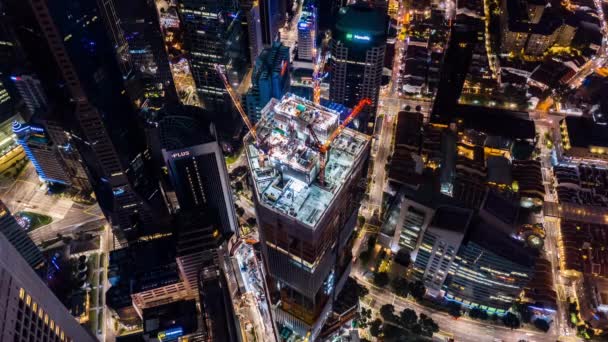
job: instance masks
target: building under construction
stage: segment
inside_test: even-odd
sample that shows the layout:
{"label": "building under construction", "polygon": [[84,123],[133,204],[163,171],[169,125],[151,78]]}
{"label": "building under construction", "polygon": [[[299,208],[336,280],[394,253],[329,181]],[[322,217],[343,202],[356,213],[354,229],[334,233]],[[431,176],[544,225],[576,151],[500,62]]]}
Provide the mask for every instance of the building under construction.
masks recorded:
{"label": "building under construction", "polygon": [[277,333],[294,333],[313,341],[317,339],[324,323],[332,311],[333,305],[350,272],[353,235],[357,213],[362,194],[370,143],[370,137],[345,127],[370,100],[363,100],[353,111],[347,120],[341,124],[337,112],[291,94],[287,94],[280,100],[272,99],[262,111],[262,117],[253,130],[245,139],[246,152],[253,182],[254,196],[265,268],[266,283]]}

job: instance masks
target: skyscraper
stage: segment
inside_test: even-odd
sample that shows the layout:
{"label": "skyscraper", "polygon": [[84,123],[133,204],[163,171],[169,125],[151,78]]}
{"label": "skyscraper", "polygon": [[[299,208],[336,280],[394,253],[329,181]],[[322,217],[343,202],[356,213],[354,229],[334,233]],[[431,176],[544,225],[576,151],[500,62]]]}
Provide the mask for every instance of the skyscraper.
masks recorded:
{"label": "skyscraper", "polygon": [[273,97],[279,99],[289,90],[290,84],[290,53],[289,48],[275,41],[272,47],[264,49],[260,55],[256,60],[252,76],[252,86],[245,95],[245,104],[248,116],[253,123],[257,122],[260,118],[262,109]]}
{"label": "skyscraper", "polygon": [[39,270],[44,266],[45,262],[43,257],[39,249],[29,237],[23,227],[20,226],[7,207],[0,200],[0,235],[2,235],[8,240],[21,256],[29,265],[32,269]]}
{"label": "skyscraper", "polygon": [[232,191],[222,151],[215,134],[214,127],[208,122],[188,115],[185,110],[179,115],[169,115],[160,120],[159,124],[161,145],[163,157],[168,170],[170,180],[176,195],[178,204],[181,210],[202,210],[206,208],[212,209],[218,216],[221,233],[225,235],[238,232],[238,223],[236,217]]}
{"label": "skyscraper", "polygon": [[49,342],[53,341],[84,342],[92,342],[97,340],[83,328],[77,322],[31,268],[19,253],[4,236],[0,233],[0,302],[3,303],[0,307],[0,341],[36,341]]}
{"label": "skyscraper", "polygon": [[[256,140],[249,134],[245,140],[245,149],[252,176],[254,200],[261,241],[261,247],[273,315],[278,330],[287,327],[303,338],[315,341],[340,291],[350,272],[353,235],[357,212],[363,190],[358,186],[361,177],[365,177],[366,163],[369,153],[369,136],[347,128],[338,132],[339,113],[288,93],[280,100],[272,99],[262,113],[262,119],[258,122]],[[322,156],[310,142],[317,138],[323,141],[336,132],[323,172],[321,160]]]}
{"label": "skyscraper", "polygon": [[[228,79],[233,86],[238,86],[244,76],[247,65],[247,42],[245,38],[241,23],[243,13],[240,12],[236,0],[180,0],[178,9],[184,31],[184,40],[189,56],[192,75],[195,81],[197,90],[205,108],[216,114],[219,119],[226,118],[226,113],[230,113],[232,106],[222,81],[215,69],[215,65],[221,65],[226,71]],[[232,116],[228,122],[233,125],[236,116]]]}
{"label": "skyscraper", "polygon": [[167,54],[165,48],[157,11],[153,1],[145,0],[133,0],[129,1],[118,1],[116,4],[116,13],[127,45],[131,63],[136,73],[147,81],[156,84],[161,84],[164,89],[174,93],[175,91]]}
{"label": "skyscraper", "polygon": [[262,34],[262,41],[265,46],[271,45],[278,37],[279,29],[285,20],[285,5],[281,3],[285,0],[259,0],[260,14],[260,22]]}
{"label": "skyscraper", "polygon": [[38,111],[44,111],[47,109],[48,103],[45,93],[39,80],[34,75],[22,74],[17,76],[11,76],[11,80],[14,81],[16,87],[20,96],[23,100],[30,114],[33,115]]}
{"label": "skyscraper", "polygon": [[[93,0],[77,1],[54,1],[52,6],[47,6],[47,2],[42,0],[31,0],[31,6],[37,25],[32,25],[32,29],[41,31],[44,42],[37,41],[39,35],[24,33],[25,39],[30,41],[30,51],[41,67],[37,73],[54,103],[52,113],[53,121],[59,123],[69,133],[71,140],[62,146],[76,146],[85,165],[100,206],[115,228],[119,228],[119,239],[128,240],[127,233],[137,233],[133,229],[142,224],[154,224],[163,213],[162,200],[157,189],[157,182],[146,174],[147,153],[144,139],[134,109],[134,103],[130,102],[123,81],[128,63],[116,57],[124,55],[115,50],[121,40],[115,29],[115,23],[107,24],[113,29],[108,40],[108,27],[101,21],[114,17],[110,0],[99,3]],[[29,24],[26,9],[17,7],[15,15],[24,17],[23,24]],[[48,50],[39,44],[48,44]],[[56,87],[59,83],[65,87]]]}
{"label": "skyscraper", "polygon": [[316,42],[318,30],[317,29],[317,8],[313,1],[306,1],[303,6],[302,12],[298,24],[298,59],[312,61],[315,56],[316,50]]}
{"label": "skyscraper", "polygon": [[253,66],[258,56],[261,52],[263,48],[260,13],[260,7],[258,1],[248,0],[243,0],[241,3],[241,8],[245,13],[247,26],[249,45],[250,61]]}
{"label": "skyscraper", "polygon": [[331,101],[343,104],[348,107],[354,107],[361,98],[370,98],[372,103],[360,117],[361,126],[364,131],[369,120],[374,118],[377,108],[386,48],[387,28],[387,15],[381,11],[364,2],[359,2],[340,9],[330,44],[331,54],[330,62],[331,74],[329,96]]}
{"label": "skyscraper", "polygon": [[45,182],[66,185],[71,185],[70,175],[67,171],[56,145],[50,139],[43,126],[32,124],[21,124],[15,121],[13,124],[13,133],[17,136],[17,140],[34,166],[37,173],[40,179]]}

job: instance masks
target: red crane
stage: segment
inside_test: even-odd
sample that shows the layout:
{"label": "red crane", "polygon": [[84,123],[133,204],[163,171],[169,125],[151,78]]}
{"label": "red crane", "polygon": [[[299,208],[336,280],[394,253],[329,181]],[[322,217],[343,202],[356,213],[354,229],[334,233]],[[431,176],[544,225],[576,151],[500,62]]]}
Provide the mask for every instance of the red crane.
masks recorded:
{"label": "red crane", "polygon": [[310,132],[313,139],[315,143],[316,148],[320,154],[320,162],[319,181],[322,186],[325,186],[325,175],[326,157],[331,147],[331,144],[335,139],[348,125],[354,119],[358,116],[365,106],[373,104],[369,98],[362,98],[359,102],[353,109],[347,117],[337,129],[326,139],[324,143],[321,143],[313,129],[312,125],[309,124],[307,127]]}

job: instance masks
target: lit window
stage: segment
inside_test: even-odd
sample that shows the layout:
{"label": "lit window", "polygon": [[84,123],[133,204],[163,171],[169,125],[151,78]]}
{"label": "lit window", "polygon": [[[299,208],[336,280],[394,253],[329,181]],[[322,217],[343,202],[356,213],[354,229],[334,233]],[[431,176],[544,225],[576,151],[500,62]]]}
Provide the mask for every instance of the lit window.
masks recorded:
{"label": "lit window", "polygon": [[24,299],[25,295],[25,290],[22,288],[20,288],[19,294],[19,298],[22,299]]}
{"label": "lit window", "polygon": [[28,295],[26,297],[26,303],[29,307],[31,303],[31,297],[32,296]]}
{"label": "lit window", "polygon": [[55,328],[55,325],[53,320],[50,321],[50,326],[51,330]]}

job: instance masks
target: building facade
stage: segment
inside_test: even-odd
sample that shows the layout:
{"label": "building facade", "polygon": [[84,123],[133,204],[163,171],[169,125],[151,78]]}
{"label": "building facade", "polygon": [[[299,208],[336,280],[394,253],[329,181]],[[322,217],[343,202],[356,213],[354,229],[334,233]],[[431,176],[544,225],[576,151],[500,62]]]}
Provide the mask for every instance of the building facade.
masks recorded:
{"label": "building facade", "polygon": [[33,115],[38,111],[45,111],[48,107],[48,102],[40,81],[34,76],[26,74],[23,74],[18,76],[11,76],[11,80],[13,80],[20,96],[23,100],[30,114]]}
{"label": "building facade", "polygon": [[479,307],[490,312],[505,313],[519,297],[526,286],[533,277],[537,254],[537,250],[527,247],[524,243],[503,232],[498,228],[482,221],[476,224],[461,245],[449,271],[449,275],[444,284],[445,295],[448,299],[457,301],[468,307]]}
{"label": "building facade", "polygon": [[244,35],[241,23],[243,13],[240,12],[237,2],[232,0],[180,0],[178,8],[184,33],[184,41],[189,54],[190,67],[200,99],[206,109],[223,114],[231,112],[231,104],[222,81],[215,69],[215,65],[223,66],[230,84],[236,87],[241,81],[245,73],[247,65],[247,40]]}
{"label": "building facade", "polygon": [[66,167],[56,145],[50,139],[43,126],[32,124],[27,125],[19,123],[16,120],[13,124],[13,131],[17,138],[19,143],[34,166],[37,173],[40,179],[45,182],[66,185],[71,185],[70,175],[67,171]]}
{"label": "building facade", "polygon": [[272,47],[264,49],[256,61],[252,76],[252,86],[245,95],[245,103],[248,116],[251,121],[255,123],[260,120],[262,108],[269,102],[271,98],[280,98],[289,91],[290,83],[290,53],[289,48],[279,43],[274,43]]}
{"label": "building facade", "polygon": [[72,316],[46,285],[42,281],[20,254],[4,236],[0,233],[0,300],[3,304],[0,308],[0,341],[38,341],[42,342],[65,341],[91,342],[96,341]]}
{"label": "building facade", "polygon": [[340,9],[330,44],[331,55],[330,62],[331,75],[329,93],[330,100],[352,108],[362,97],[371,99],[372,103],[359,118],[360,130],[366,130],[370,121],[374,119],[377,109],[386,49],[387,27],[387,14],[365,3],[357,3]]}
{"label": "building facade", "polygon": [[308,61],[312,61],[315,56],[317,51],[316,40],[318,31],[317,24],[317,8],[313,1],[306,1],[303,6],[303,7],[298,24],[298,59]]}
{"label": "building facade", "polygon": [[257,131],[260,140],[270,142],[269,146],[260,147],[247,136],[244,143],[252,176],[255,208],[260,231],[261,247],[273,316],[278,329],[287,328],[303,338],[316,341],[337,297],[350,273],[353,232],[362,191],[359,185],[361,178],[365,176],[366,164],[369,153],[369,137],[350,129],[344,129],[333,142],[331,151],[324,171],[320,168],[320,155],[306,142],[313,139],[310,130],[314,130],[316,136],[324,142],[337,128],[339,113],[288,93],[280,100],[273,99],[264,109]]}
{"label": "building facade", "polygon": [[441,295],[442,287],[459,248],[472,217],[472,211],[455,207],[441,207],[436,210],[433,220],[423,235],[422,240],[413,267],[415,277],[422,281],[427,289],[427,293],[435,297]]}
{"label": "building facade", "polygon": [[44,269],[45,261],[40,251],[27,234],[23,227],[19,224],[5,205],[0,200],[0,233],[8,240],[21,256],[30,266],[33,269],[38,271]]}
{"label": "building facade", "polygon": [[[123,77],[127,65],[117,59],[116,33],[113,29],[108,37],[108,27],[104,21],[114,17],[110,1],[99,2],[91,0],[75,2],[65,1],[53,2],[53,6],[49,6],[47,1],[37,0],[31,2],[30,10],[35,18],[34,27],[40,30],[42,41],[36,41],[30,36],[25,38],[30,41],[30,49],[37,49],[36,43],[45,45],[36,58],[41,59],[35,64],[48,66],[37,71],[48,95],[53,101],[52,120],[63,128],[71,138],[68,143],[61,146],[74,146],[78,151],[103,212],[108,217],[121,240],[126,241],[131,234],[136,234],[138,225],[157,223],[165,212],[156,182],[148,176],[146,167],[147,157],[146,144],[136,116],[134,104],[129,97]],[[57,83],[65,84],[64,88],[55,87]],[[115,22],[107,24],[115,28]]]}
{"label": "building facade", "polygon": [[[238,222],[236,216],[233,195],[223,154],[212,125],[208,123],[202,123],[192,118],[186,117],[169,116],[161,121],[161,142],[163,159],[168,170],[168,173],[180,210],[193,210],[212,209],[217,215],[222,235],[238,234]],[[179,136],[180,132],[186,135],[190,134],[190,139]]]}

